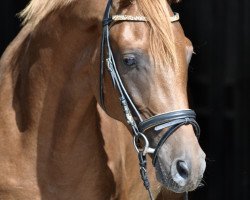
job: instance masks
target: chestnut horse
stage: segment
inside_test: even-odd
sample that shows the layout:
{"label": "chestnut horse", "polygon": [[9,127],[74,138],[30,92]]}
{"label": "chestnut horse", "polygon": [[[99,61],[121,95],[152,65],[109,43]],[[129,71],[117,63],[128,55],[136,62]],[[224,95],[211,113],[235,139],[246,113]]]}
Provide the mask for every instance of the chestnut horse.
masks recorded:
{"label": "chestnut horse", "polygon": [[[199,146],[196,134],[198,126],[194,119],[194,112],[189,109],[186,90],[188,65],[193,51],[191,43],[185,36],[179,22],[173,19],[174,14],[166,0],[113,0],[111,8],[107,7],[107,0],[33,0],[21,14],[24,19],[24,27],[2,56],[0,64],[0,199],[7,200],[65,199],[102,200],[111,199],[132,200],[147,199],[148,195],[140,179],[137,154],[133,147],[131,131],[136,137],[135,146],[142,145],[143,152],[139,148],[139,154],[145,159],[146,153],[154,152],[154,167],[150,164],[147,169],[153,195],[160,199],[182,199],[182,193],[196,189],[201,181],[205,168],[205,155]],[[151,129],[152,122],[161,117],[165,119],[174,114],[180,116],[181,123],[175,120],[166,123],[162,122],[156,125],[164,127]],[[143,131],[137,132],[145,121],[150,124]],[[127,95],[121,106],[119,100],[126,90]],[[103,61],[107,58],[112,58],[111,67]],[[121,17],[119,21],[111,21],[112,16]],[[117,73],[112,75],[114,65],[117,65]],[[125,90],[117,90],[123,82]],[[148,141],[151,148],[143,147]],[[104,12],[109,15],[103,20]],[[177,127],[170,132],[174,123]],[[192,113],[190,119],[185,113]],[[106,42],[101,45],[103,36]],[[103,35],[104,31],[110,35]],[[163,137],[167,138],[161,143]]]}

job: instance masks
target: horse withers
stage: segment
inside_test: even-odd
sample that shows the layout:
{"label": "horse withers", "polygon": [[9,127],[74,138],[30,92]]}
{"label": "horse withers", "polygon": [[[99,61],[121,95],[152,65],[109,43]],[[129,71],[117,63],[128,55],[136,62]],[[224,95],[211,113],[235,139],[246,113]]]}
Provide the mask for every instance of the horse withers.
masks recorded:
{"label": "horse withers", "polygon": [[155,172],[150,164],[147,169],[153,195],[159,194],[159,184],[170,191],[159,195],[159,199],[169,198],[176,199],[182,196],[171,192],[181,193],[196,189],[202,178],[205,167],[205,155],[199,145],[195,133],[199,132],[194,112],[189,109],[186,90],[188,65],[192,52],[192,45],[185,36],[179,23],[173,19],[174,14],[165,0],[110,1],[102,0],[61,0],[47,1],[32,0],[28,6],[21,14],[24,19],[24,27],[7,49],[1,58],[0,83],[0,199],[97,199],[144,199],[148,198],[140,179],[137,156],[133,148],[131,132],[137,142],[148,143],[148,147],[138,151],[144,158],[148,152],[154,160]]}

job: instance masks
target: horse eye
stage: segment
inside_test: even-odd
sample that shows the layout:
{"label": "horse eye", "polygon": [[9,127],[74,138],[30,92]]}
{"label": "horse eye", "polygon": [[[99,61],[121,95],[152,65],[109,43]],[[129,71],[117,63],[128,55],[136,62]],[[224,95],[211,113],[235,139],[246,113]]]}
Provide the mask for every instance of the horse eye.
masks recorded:
{"label": "horse eye", "polygon": [[136,58],[133,56],[125,56],[123,59],[124,66],[125,65],[129,67],[133,67],[132,66],[136,65]]}

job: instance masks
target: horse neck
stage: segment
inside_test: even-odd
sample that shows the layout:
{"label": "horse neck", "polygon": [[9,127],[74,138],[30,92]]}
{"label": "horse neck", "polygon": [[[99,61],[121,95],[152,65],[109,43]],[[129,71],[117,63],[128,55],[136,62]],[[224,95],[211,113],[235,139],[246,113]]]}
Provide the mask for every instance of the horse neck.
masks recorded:
{"label": "horse neck", "polygon": [[[1,134],[8,133],[4,138],[9,138],[12,143],[8,143],[6,149],[13,152],[19,151],[31,158],[26,161],[32,169],[37,169],[38,183],[46,191],[47,185],[58,185],[62,182],[69,182],[73,187],[78,180],[84,186],[84,180],[91,180],[105,186],[104,189],[98,189],[100,195],[108,195],[113,185],[108,180],[113,180],[106,165],[106,156],[100,131],[98,127],[99,119],[94,96],[90,84],[89,69],[96,50],[95,44],[99,46],[97,39],[96,23],[83,24],[77,17],[50,16],[34,28],[27,24],[8,48],[1,59],[0,77],[0,111],[1,125],[0,130]],[[78,192],[84,195],[96,195],[91,185]],[[21,170],[25,177],[26,170]]]}
{"label": "horse neck", "polygon": [[[98,33],[94,30],[98,30],[95,23],[83,23],[79,19],[70,16],[64,17],[58,14],[50,17],[40,23],[34,30],[30,30],[31,28],[25,27],[21,34],[25,37],[15,39],[24,41],[15,52],[12,48],[10,54],[14,54],[12,59],[11,68],[7,71],[11,71],[14,84],[13,96],[15,109],[18,111],[18,123],[20,131],[24,131],[34,125],[38,125],[42,117],[46,117],[48,121],[52,122],[63,117],[71,117],[69,113],[79,109],[83,113],[87,112],[89,105],[94,101],[94,96],[90,85],[89,70],[91,63],[92,57],[96,52],[98,46],[97,41]],[[12,47],[14,47],[18,41],[14,41]],[[13,62],[14,58],[17,61]],[[8,55],[3,57],[10,57]]]}

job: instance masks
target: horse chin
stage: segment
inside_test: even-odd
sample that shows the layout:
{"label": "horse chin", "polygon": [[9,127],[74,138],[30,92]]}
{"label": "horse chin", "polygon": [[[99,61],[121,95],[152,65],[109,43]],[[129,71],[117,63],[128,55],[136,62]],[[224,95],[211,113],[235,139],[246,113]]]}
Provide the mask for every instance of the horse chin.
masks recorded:
{"label": "horse chin", "polygon": [[161,183],[163,187],[176,193],[182,193],[195,190],[196,188],[200,186],[200,181],[201,183],[202,178],[196,179],[198,180],[194,183],[190,181],[189,182],[185,182],[181,180],[181,177],[174,177],[171,169],[171,166],[167,166],[167,167],[162,164],[160,160],[158,160],[155,165],[155,171],[157,180]]}

